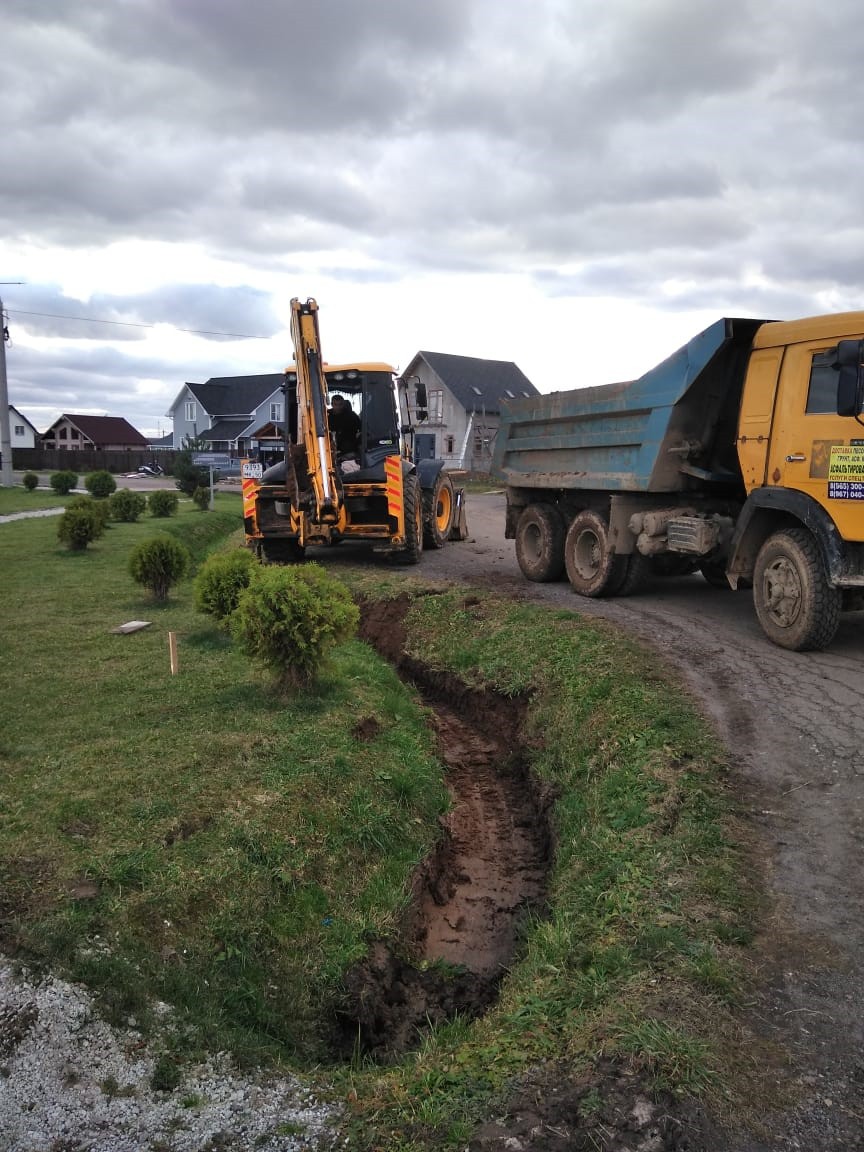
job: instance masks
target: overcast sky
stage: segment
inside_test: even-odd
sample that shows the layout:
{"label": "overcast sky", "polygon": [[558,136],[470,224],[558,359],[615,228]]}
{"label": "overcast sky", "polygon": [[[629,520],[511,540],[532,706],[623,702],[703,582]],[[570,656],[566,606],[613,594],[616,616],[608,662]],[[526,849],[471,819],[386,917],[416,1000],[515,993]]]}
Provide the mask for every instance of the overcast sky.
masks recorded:
{"label": "overcast sky", "polygon": [[787,318],[862,307],[862,71],[864,20],[851,0],[456,0],[3,0],[0,24],[0,288],[11,335],[6,347],[9,400],[42,431],[63,411],[124,416],[145,434],[171,431],[165,415],[186,380],[282,370],[293,356],[286,321],[291,296],[318,298],[323,351],[327,360],[376,359],[404,368],[419,349],[514,361],[543,392],[638,376],[722,314]]}

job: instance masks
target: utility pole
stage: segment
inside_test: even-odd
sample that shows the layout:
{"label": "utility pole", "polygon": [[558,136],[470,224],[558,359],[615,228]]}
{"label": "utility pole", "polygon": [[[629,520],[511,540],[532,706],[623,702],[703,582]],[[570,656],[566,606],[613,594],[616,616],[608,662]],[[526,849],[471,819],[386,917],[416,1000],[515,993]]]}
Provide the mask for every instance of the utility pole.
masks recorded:
{"label": "utility pole", "polygon": [[14,481],[12,463],[12,455],[6,365],[5,344],[9,337],[9,332],[2,300],[0,297],[0,487],[14,487]]}

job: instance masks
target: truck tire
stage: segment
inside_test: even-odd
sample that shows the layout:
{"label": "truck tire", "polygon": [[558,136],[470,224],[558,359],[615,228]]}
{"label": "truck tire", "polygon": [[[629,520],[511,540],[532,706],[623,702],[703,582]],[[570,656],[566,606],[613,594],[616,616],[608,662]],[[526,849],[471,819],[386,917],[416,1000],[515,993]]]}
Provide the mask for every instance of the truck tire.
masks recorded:
{"label": "truck tire", "polygon": [[628,557],[610,552],[608,545],[608,525],[602,516],[590,510],[585,510],[577,515],[569,527],[564,544],[564,553],[567,575],[571,585],[578,594],[594,598],[616,595],[627,574]]}
{"label": "truck tire", "polygon": [[726,574],[725,566],[721,563],[708,561],[700,564],[699,569],[705,580],[713,587],[727,591],[731,590]]}
{"label": "truck tire", "polygon": [[832,640],[838,627],[841,608],[841,591],[829,586],[819,551],[813,536],[804,528],[790,528],[774,533],[764,542],[756,558],[753,585],[754,606],[760,623],[767,637],[779,646],[793,651],[818,650],[825,648]]}
{"label": "truck tire", "polygon": [[415,565],[420,562],[423,546],[423,500],[419,479],[414,473],[404,477],[403,491],[406,544],[398,554],[400,562],[407,565]]}
{"label": "truck tire", "polygon": [[431,489],[425,490],[423,494],[424,526],[424,546],[433,549],[443,548],[448,539],[452,528],[455,508],[455,495],[451,479],[445,471],[439,472]]}
{"label": "truck tire", "polygon": [[553,505],[533,504],[527,506],[522,512],[517,523],[515,541],[517,562],[524,576],[534,582],[552,582],[560,579],[564,571],[564,549],[565,527],[561,515]]}
{"label": "truck tire", "polygon": [[625,570],[623,578],[615,593],[618,596],[628,596],[636,594],[644,590],[654,573],[652,558],[635,551],[629,555],[622,558],[625,563]]}

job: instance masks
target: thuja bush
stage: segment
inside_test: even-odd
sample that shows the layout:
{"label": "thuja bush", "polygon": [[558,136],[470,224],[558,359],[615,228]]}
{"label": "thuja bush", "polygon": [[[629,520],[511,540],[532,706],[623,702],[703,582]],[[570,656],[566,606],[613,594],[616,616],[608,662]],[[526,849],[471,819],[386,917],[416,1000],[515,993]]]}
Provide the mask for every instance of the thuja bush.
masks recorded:
{"label": "thuja bush", "polygon": [[26,490],[31,491],[35,490],[38,486],[39,478],[37,474],[32,472],[26,472],[23,477],[22,480],[23,485]]}
{"label": "thuja bush", "polygon": [[67,495],[76,487],[78,480],[78,474],[71,470],[61,470],[52,474],[50,478],[50,487],[59,495]]}
{"label": "thuja bush", "polygon": [[89,543],[98,538],[104,530],[93,510],[85,507],[76,507],[64,511],[58,522],[58,537],[71,551],[78,551],[86,549]]}
{"label": "thuja bush", "polygon": [[113,493],[109,498],[110,516],[115,520],[126,522],[136,522],[146,509],[147,503],[145,496],[139,492],[135,492],[127,488],[122,488]]}
{"label": "thuja bush", "polygon": [[107,527],[110,516],[110,509],[107,500],[98,500],[90,496],[85,496],[83,494],[72,497],[66,506],[66,511],[79,510],[85,510],[94,517],[98,530],[97,535],[101,536]]}
{"label": "thuja bush", "polygon": [[205,511],[209,509],[210,499],[210,491],[209,487],[197,487],[192,494],[193,501],[200,510]]}
{"label": "thuja bush", "polygon": [[281,690],[292,691],[310,683],[318,676],[330,648],[338,642],[355,635],[360,613],[346,586],[331,576],[319,564],[309,563],[301,566],[252,568],[248,587],[240,593],[236,610],[230,618],[232,634],[249,655],[263,663],[272,671]]}
{"label": "thuja bush", "polygon": [[129,558],[129,572],[133,579],[149,591],[157,601],[166,601],[171,588],[182,579],[191,566],[191,556],[187,548],[172,536],[163,534],[140,542],[133,550]]}
{"label": "thuja bush", "polygon": [[238,548],[228,552],[211,554],[201,567],[195,579],[194,591],[197,610],[210,614],[221,622],[227,621],[237,608],[239,597],[250,582],[252,571],[258,564],[250,550]]}
{"label": "thuja bush", "polygon": [[108,470],[98,470],[85,476],[85,488],[94,498],[105,499],[115,492],[117,487],[116,481]]}
{"label": "thuja bush", "polygon": [[147,501],[149,513],[153,516],[159,518],[166,518],[175,514],[179,504],[179,497],[177,493],[169,490],[158,490],[151,493]]}

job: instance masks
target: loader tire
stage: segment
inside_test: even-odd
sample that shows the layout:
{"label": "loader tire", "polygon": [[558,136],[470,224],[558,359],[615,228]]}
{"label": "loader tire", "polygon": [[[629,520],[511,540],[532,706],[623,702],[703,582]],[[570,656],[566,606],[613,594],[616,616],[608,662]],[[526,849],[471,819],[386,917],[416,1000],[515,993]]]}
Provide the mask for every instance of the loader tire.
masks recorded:
{"label": "loader tire", "polygon": [[517,524],[515,537],[516,555],[520,569],[525,577],[534,582],[552,582],[560,579],[564,571],[564,545],[565,529],[563,520],[556,507],[546,504],[530,504],[522,511]]}
{"label": "loader tire", "polygon": [[398,554],[399,562],[408,565],[415,565],[420,562],[423,548],[423,505],[422,492],[419,479],[415,473],[405,477],[403,489],[406,544]]}
{"label": "loader tire", "polygon": [[568,578],[574,590],[581,595],[591,598],[617,595],[627,574],[627,556],[617,555],[609,549],[608,526],[604,518],[594,511],[584,510],[575,517],[569,528],[565,539],[564,550],[565,564]]}
{"label": "loader tire", "polygon": [[805,528],[790,528],[774,533],[764,542],[756,558],[753,585],[754,606],[760,623],[768,638],[779,646],[793,651],[820,650],[829,645],[838,628],[842,601],[840,589],[830,587],[818,547],[812,535]]}
{"label": "loader tire", "polygon": [[452,481],[447,473],[440,471],[432,488],[423,492],[424,528],[423,538],[424,546],[433,549],[442,549],[449,538],[453,523],[456,502]]}

